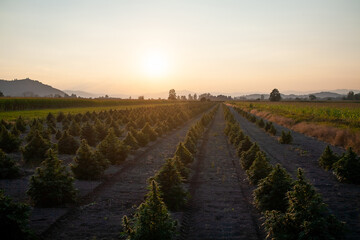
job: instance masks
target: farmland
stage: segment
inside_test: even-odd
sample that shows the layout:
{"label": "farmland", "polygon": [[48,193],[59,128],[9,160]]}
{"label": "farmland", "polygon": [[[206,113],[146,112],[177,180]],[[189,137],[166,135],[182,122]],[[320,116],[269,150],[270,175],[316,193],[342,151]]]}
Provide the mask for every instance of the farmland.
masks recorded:
{"label": "farmland", "polygon": [[[181,239],[264,239],[266,235],[280,235],[275,225],[285,223],[279,219],[286,217],[294,221],[320,221],[324,229],[335,228],[335,232],[324,230],[324,234],[347,239],[356,239],[360,230],[358,197],[360,193],[357,176],[341,174],[341,162],[355,155],[341,148],[331,147],[339,163],[329,165],[330,172],[325,170],[317,163],[327,144],[273,123],[271,133],[264,128],[268,121],[252,114],[257,106],[255,102],[248,110],[249,103],[233,107],[214,102],[165,102],[157,103],[110,106],[102,106],[14,111],[2,112],[12,114],[12,121],[2,118],[0,144],[3,150],[0,155],[2,169],[0,183],[1,192],[16,201],[33,207],[28,209],[31,232],[44,239],[108,239],[125,238],[128,232],[141,233],[136,227],[146,228],[148,223],[139,221],[140,215],[153,210],[154,199],[165,207],[166,212],[155,212],[166,219],[168,239],[175,239],[175,234]],[[290,209],[296,209],[297,215],[307,216],[294,205],[294,201],[282,201],[280,207],[275,204],[281,200],[269,200],[280,194],[295,194],[298,187],[310,190],[311,201],[321,204],[311,209],[322,209],[312,215],[317,219],[294,219]],[[281,173],[287,182],[283,190],[272,196],[265,190],[274,187],[271,178]],[[295,235],[307,231],[300,227],[289,230],[289,226],[281,225],[280,229]],[[285,143],[279,141],[281,131],[290,131],[291,141]],[[23,112],[29,112],[28,117],[24,117]],[[268,210],[275,210],[270,216]],[[345,225],[349,232],[344,233]],[[159,226],[165,223],[158,221]]]}

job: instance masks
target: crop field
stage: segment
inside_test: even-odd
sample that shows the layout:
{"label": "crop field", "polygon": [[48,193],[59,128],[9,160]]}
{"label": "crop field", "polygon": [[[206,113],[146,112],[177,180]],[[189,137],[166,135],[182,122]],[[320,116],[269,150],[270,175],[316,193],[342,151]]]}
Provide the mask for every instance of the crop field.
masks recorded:
{"label": "crop field", "polygon": [[282,102],[231,102],[231,104],[235,104],[236,106],[250,110],[255,109],[261,111],[265,111],[295,120],[297,122],[305,121],[310,122],[314,122],[328,124],[338,127],[349,128],[360,130],[360,102],[289,102]]}
{"label": "crop field", "polygon": [[[0,208],[16,212],[15,225],[27,220],[9,239],[30,239],[35,236],[44,239],[154,239],[153,237],[143,237],[149,226],[156,226],[160,234],[155,239],[265,239],[267,235],[276,238],[284,234],[295,240],[301,234],[322,239],[358,239],[360,232],[360,177],[360,159],[352,150],[328,145],[323,142],[257,116],[252,110],[271,111],[256,102],[237,103],[232,105],[215,102],[185,101],[165,101],[145,103],[141,101],[137,104],[98,106],[81,106],[74,108],[38,109],[0,112]],[[317,103],[318,113],[322,112],[321,108],[335,108],[338,103]],[[303,108],[307,115],[311,104],[296,103],[292,108]],[[355,103],[338,108],[342,111],[357,111]],[[278,109],[292,107],[287,103],[268,105]],[[306,229],[313,224],[321,224],[312,229]]]}

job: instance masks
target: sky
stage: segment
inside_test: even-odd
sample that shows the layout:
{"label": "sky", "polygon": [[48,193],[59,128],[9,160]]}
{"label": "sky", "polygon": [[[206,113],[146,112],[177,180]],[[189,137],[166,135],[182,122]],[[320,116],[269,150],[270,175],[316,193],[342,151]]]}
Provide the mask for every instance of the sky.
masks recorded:
{"label": "sky", "polygon": [[81,90],[96,93],[139,95],[149,93],[163,92],[173,88],[177,90],[188,90],[200,93],[205,92],[243,93],[269,92],[274,88],[284,91],[305,91],[343,89],[360,89],[360,0],[354,0],[251,0],[201,0],[183,1],[93,0],[0,0],[0,79],[10,80],[28,78],[37,80],[63,90]]}

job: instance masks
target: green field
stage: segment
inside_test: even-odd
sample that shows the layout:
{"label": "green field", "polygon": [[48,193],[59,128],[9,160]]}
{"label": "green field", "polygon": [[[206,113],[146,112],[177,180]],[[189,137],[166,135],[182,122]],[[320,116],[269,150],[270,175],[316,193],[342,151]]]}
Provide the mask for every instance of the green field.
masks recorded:
{"label": "green field", "polygon": [[[56,114],[60,112],[67,113],[81,113],[106,110],[115,109],[119,110],[129,108],[147,107],[151,107],[161,105],[167,105],[175,103],[163,100],[102,100],[80,99],[56,99],[53,101],[51,101],[55,99],[42,98],[44,99],[38,98],[33,99],[27,98],[7,98],[3,99],[0,99],[0,103],[1,109],[4,102],[8,104],[11,103],[21,102],[23,104],[27,102],[26,104],[34,104],[29,106],[27,110],[10,111],[9,110],[5,111],[4,110],[0,111],[0,119],[3,119],[7,121],[13,121],[20,116],[24,119],[41,118],[46,117],[49,112]],[[50,106],[45,108],[41,106]]]}
{"label": "green field", "polygon": [[295,120],[297,122],[301,122],[303,121],[329,124],[338,127],[344,127],[359,130],[360,128],[360,102],[247,102],[249,101],[237,102],[228,102],[242,108],[244,108],[249,111],[255,109],[261,111],[271,112],[271,113]]}

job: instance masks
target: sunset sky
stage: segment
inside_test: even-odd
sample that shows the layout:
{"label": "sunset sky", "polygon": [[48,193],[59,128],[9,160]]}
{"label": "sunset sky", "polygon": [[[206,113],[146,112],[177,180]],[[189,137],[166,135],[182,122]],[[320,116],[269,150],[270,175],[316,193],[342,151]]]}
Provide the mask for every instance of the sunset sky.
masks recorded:
{"label": "sunset sky", "polygon": [[141,94],[167,91],[171,88],[178,90],[186,89],[200,93],[205,92],[269,92],[276,86],[280,91],[293,90],[300,91],[327,90],[343,88],[352,89],[360,89],[360,0],[325,0],[273,1],[266,0],[238,1],[222,0],[165,1],[109,0],[96,1],[60,0],[0,0],[0,79],[20,79],[28,77],[60,89],[81,90],[98,93],[118,94]]}

